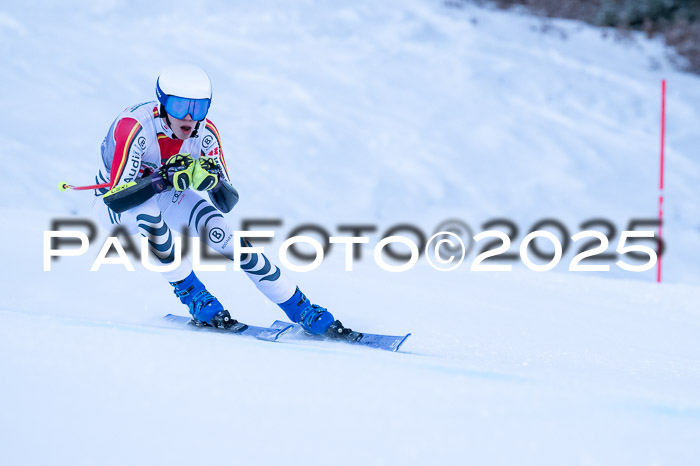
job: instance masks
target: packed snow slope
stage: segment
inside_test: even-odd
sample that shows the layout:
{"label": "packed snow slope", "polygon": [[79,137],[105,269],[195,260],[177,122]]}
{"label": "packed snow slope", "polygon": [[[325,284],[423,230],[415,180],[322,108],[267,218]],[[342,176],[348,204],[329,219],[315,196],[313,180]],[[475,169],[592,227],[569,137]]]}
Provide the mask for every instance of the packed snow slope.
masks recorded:
{"label": "packed snow slope", "polygon": [[[700,164],[697,153],[700,118],[700,78],[672,70],[660,42],[637,36],[624,39],[572,21],[552,21],[471,6],[455,9],[433,0],[391,1],[132,2],[11,3],[0,7],[3,121],[0,137],[3,162],[0,247],[3,264],[0,315],[0,465],[247,464],[693,464],[700,453],[700,307]],[[313,301],[330,308],[348,326],[370,332],[413,333],[399,354],[335,344],[268,342],[175,328],[161,320],[164,313],[186,313],[162,278],[137,264],[135,273],[115,264],[88,271],[109,232],[100,229],[87,254],[53,261],[50,272],[43,271],[43,235],[55,218],[90,218],[90,192],[57,192],[58,181],[90,185],[98,168],[100,143],[117,112],[130,105],[154,99],[154,79],[163,66],[178,60],[195,61],[210,73],[215,89],[210,117],[221,132],[226,161],[242,201],[227,218],[237,229],[245,218],[282,219],[267,252],[276,263],[278,243],[297,225],[314,222],[336,235],[341,224],[370,224],[378,227],[352,272],[345,272],[343,251],[336,247],[317,271],[292,275]],[[657,218],[660,80],[668,83],[663,285],[654,284],[655,272],[624,272],[610,260],[611,272],[574,273],[567,268],[578,247],[570,246],[556,269],[538,274],[513,261],[514,272],[471,272],[470,265],[481,246],[471,248],[464,265],[449,273],[437,272],[422,258],[410,272],[387,273],[372,261],[372,246],[391,225],[409,222],[428,235],[445,219],[458,219],[477,234],[490,219],[506,218],[520,228],[510,252],[516,252],[525,233],[541,219],[557,219],[573,236],[592,218],[606,219],[618,230],[610,238],[610,253],[631,220]],[[284,315],[229,265],[227,273],[201,273],[209,289],[242,321],[265,326]]]}

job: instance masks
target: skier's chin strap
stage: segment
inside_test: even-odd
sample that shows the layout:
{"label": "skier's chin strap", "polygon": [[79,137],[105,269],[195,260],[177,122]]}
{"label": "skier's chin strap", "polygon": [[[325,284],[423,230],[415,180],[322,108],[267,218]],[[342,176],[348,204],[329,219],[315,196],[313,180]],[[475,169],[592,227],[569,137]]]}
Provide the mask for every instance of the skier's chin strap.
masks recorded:
{"label": "skier's chin strap", "polygon": [[[172,134],[171,137],[174,139],[179,139],[172,130],[173,126],[170,121],[168,113],[165,110],[164,106],[160,103],[160,117],[165,119],[166,123]],[[194,129],[190,137],[191,138],[196,138],[198,134],[198,131],[201,121],[197,121]]]}

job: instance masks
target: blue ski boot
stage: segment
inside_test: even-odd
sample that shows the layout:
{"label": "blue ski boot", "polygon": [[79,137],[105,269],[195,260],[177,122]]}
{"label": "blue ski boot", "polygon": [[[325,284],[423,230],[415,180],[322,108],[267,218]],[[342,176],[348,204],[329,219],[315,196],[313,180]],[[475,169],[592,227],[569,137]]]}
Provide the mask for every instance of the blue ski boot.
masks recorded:
{"label": "blue ski boot", "polygon": [[293,322],[299,323],[307,332],[317,335],[322,335],[333,338],[345,339],[351,341],[356,341],[363,335],[350,329],[344,327],[340,321],[334,319],[333,315],[326,309],[320,306],[311,303],[301,291],[297,287],[293,296],[288,300],[283,303],[278,304],[290,319]]}
{"label": "blue ski boot", "polygon": [[175,295],[179,297],[182,303],[188,305],[189,310],[195,324],[200,325],[207,324],[219,328],[229,328],[236,324],[236,320],[231,318],[230,314],[213,295],[210,294],[202,283],[192,271],[189,276],[183,280],[176,282],[170,282],[174,289]]}

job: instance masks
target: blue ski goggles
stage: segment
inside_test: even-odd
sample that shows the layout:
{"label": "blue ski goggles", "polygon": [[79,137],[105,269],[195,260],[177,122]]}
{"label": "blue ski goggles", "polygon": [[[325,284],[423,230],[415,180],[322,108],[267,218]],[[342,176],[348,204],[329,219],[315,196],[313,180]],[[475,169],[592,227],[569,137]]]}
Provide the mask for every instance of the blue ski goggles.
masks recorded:
{"label": "blue ski goggles", "polygon": [[187,115],[191,116],[193,120],[198,121],[204,120],[208,112],[211,103],[211,99],[192,99],[168,95],[164,105],[165,111],[174,118],[179,119],[184,119]]}

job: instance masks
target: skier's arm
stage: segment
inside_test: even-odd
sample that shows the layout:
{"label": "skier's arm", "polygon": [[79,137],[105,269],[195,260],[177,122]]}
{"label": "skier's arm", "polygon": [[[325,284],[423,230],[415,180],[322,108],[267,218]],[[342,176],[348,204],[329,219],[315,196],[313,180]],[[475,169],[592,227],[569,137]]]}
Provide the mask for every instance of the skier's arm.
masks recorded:
{"label": "skier's arm", "polygon": [[129,182],[135,181],[139,174],[141,166],[141,161],[144,151],[138,141],[143,139],[143,127],[136,119],[128,117],[118,119],[111,133],[111,142],[108,153],[102,155],[105,159],[105,164],[109,170],[110,176],[110,189]]}
{"label": "skier's arm", "polygon": [[189,154],[176,154],[168,159],[157,172],[140,179],[116,186],[106,193],[103,198],[106,205],[115,212],[120,213],[137,206],[145,202],[156,194],[164,191],[174,186],[176,190],[182,191],[187,189],[190,185],[193,166],[193,160]]}
{"label": "skier's arm", "polygon": [[235,206],[239,199],[239,195],[237,191],[231,184],[225,161],[217,128],[210,120],[206,120],[201,156],[209,158],[214,162],[217,168],[218,182],[213,188],[209,190],[209,197],[213,205],[219,210],[224,213],[230,212]]}
{"label": "skier's arm", "polygon": [[208,191],[211,202],[216,208],[224,213],[230,212],[238,201],[239,196],[236,190],[226,179],[215,158],[208,156],[202,156],[195,161],[192,176],[192,186],[195,190],[202,191]]}
{"label": "skier's arm", "polygon": [[112,210],[117,213],[121,213],[145,202],[156,194],[167,189],[163,180],[156,172],[155,174],[117,186],[106,193],[103,198],[106,205]]}
{"label": "skier's arm", "polygon": [[221,177],[217,186],[213,189],[209,191],[209,196],[212,203],[217,209],[224,213],[230,212],[237,203],[239,199],[238,191],[227,181],[222,177]]}

